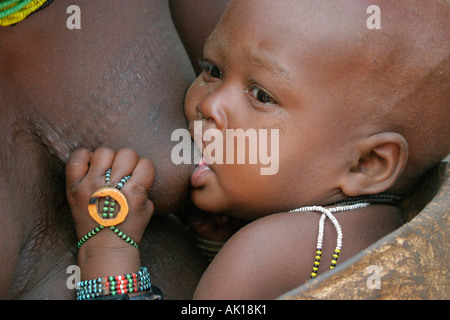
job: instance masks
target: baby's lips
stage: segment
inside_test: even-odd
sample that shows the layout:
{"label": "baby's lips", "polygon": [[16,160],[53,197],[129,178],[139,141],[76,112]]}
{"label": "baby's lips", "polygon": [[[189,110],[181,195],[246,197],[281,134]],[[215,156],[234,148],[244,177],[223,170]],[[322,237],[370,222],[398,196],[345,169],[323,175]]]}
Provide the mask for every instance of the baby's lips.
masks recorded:
{"label": "baby's lips", "polygon": [[205,157],[202,157],[200,163],[194,170],[191,176],[191,183],[192,187],[197,188],[202,186],[202,180],[203,176],[211,172],[211,169],[207,164],[204,158]]}

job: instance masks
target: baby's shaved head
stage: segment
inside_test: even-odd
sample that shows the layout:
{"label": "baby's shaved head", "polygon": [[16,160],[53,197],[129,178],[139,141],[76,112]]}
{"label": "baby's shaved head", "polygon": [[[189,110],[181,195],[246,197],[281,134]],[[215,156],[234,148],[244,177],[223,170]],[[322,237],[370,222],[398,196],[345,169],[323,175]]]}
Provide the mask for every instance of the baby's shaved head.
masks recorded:
{"label": "baby's shaved head", "polygon": [[[378,109],[374,109],[374,118],[384,122],[387,130],[396,131],[405,137],[409,146],[409,158],[403,178],[399,180],[399,190],[406,190],[413,185],[417,178],[425,171],[447,156],[450,152],[450,83],[449,79],[450,65],[450,33],[448,27],[448,18],[450,14],[450,3],[442,0],[430,1],[375,1],[382,10],[382,29],[368,32],[366,38],[380,58],[374,66],[368,80],[373,79],[373,88],[377,88],[373,95],[374,105],[378,105]],[[381,66],[376,66],[381,59]]]}
{"label": "baby's shaved head", "polygon": [[[450,59],[450,33],[447,20],[450,15],[450,3],[444,0],[425,1],[405,0],[400,1],[382,0],[331,0],[327,1],[303,0],[236,0],[231,2],[223,18],[228,28],[235,25],[228,31],[237,37],[243,32],[258,36],[262,23],[272,26],[263,31],[275,35],[277,40],[262,44],[256,50],[273,50],[283,57],[283,52],[294,49],[298,55],[299,67],[287,75],[299,74],[321,90],[315,92],[316,100],[327,96],[331,107],[346,115],[336,120],[336,126],[345,126],[365,136],[382,132],[396,132],[406,139],[409,149],[409,158],[403,175],[391,191],[405,193],[423,173],[450,153],[450,90],[449,85]],[[366,10],[371,4],[380,7],[381,29],[368,29],[367,21],[372,14]]]}

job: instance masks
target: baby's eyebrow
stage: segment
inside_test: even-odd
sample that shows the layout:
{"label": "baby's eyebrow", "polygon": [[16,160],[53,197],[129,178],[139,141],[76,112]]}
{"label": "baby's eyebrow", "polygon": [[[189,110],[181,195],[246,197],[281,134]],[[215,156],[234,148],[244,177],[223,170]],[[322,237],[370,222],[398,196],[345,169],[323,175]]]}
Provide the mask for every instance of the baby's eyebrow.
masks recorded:
{"label": "baby's eyebrow", "polygon": [[[260,49],[253,47],[248,47],[246,48],[242,47],[241,49],[247,61],[246,62],[254,63],[258,68],[261,68],[266,70],[270,73],[281,76],[285,80],[290,83],[294,80],[291,78],[289,68],[283,66],[280,62],[270,56],[272,56],[268,51],[267,53]],[[215,53],[221,56],[222,59],[225,58],[224,53],[226,52],[225,47],[228,45],[225,39],[216,38],[214,32],[206,41],[204,53],[211,50]]]}
{"label": "baby's eyebrow", "polygon": [[246,54],[246,58],[251,61],[255,63],[260,67],[265,69],[271,73],[279,75],[291,82],[293,81],[291,77],[290,76],[289,68],[286,67],[281,64],[275,59],[273,59],[269,57],[267,57],[263,54],[259,54],[255,52],[249,52]]}

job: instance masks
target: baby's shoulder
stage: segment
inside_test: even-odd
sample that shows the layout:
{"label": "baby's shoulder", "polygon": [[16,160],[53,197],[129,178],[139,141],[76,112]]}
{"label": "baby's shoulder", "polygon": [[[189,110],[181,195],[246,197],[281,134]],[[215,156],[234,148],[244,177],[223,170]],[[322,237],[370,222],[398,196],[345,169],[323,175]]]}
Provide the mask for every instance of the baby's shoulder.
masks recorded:
{"label": "baby's shoulder", "polygon": [[[315,212],[304,212],[298,213],[288,212],[275,214],[259,219],[247,225],[238,232],[228,241],[207,270],[197,290],[199,298],[206,298],[213,292],[220,299],[272,299],[299,286],[310,278],[316,253],[321,213]],[[343,247],[338,259],[342,262],[365,248],[388,233],[399,227],[399,220],[397,216],[397,209],[386,206],[372,206],[347,212],[342,212],[335,215],[343,231]],[[331,262],[337,239],[337,233],[335,227],[329,219],[325,219],[322,256]],[[320,274],[330,268],[323,267]]]}
{"label": "baby's shoulder", "polygon": [[197,289],[196,298],[203,299],[207,298],[218,299],[273,299],[305,282],[309,277],[314,256],[318,222],[320,217],[312,213],[306,213],[301,216],[293,213],[280,213],[261,218],[247,225],[236,233],[225,245],[213,261],[203,276]]}

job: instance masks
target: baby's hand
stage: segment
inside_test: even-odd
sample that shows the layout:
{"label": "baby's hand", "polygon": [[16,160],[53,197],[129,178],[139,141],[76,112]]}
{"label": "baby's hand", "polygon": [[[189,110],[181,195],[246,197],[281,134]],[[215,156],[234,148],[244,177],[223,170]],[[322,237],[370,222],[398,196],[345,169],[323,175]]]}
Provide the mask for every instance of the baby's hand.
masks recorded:
{"label": "baby's hand", "polygon": [[245,225],[245,222],[241,220],[232,218],[222,215],[218,215],[205,212],[195,208],[190,208],[187,214],[187,222],[194,234],[204,239],[219,242],[225,242],[238,230]]}
{"label": "baby's hand", "polygon": [[[93,153],[85,149],[79,149],[71,155],[66,165],[67,195],[75,224],[78,240],[82,239],[85,235],[99,227],[99,223],[90,216],[88,208],[93,194],[101,188],[108,187],[115,188],[124,177],[129,176],[120,191],[128,202],[129,212],[123,222],[114,226],[128,236],[130,240],[123,239],[109,227],[104,226],[80,246],[79,263],[94,264],[94,260],[88,258],[94,255],[96,263],[101,260],[104,264],[118,264],[117,257],[121,259],[127,256],[131,257],[135,260],[139,260],[138,250],[132,245],[135,243],[139,244],[154,210],[153,203],[147,198],[154,179],[155,171],[152,162],[148,159],[139,157],[133,150],[123,149],[115,153],[112,149],[100,148]],[[99,197],[97,208],[99,218],[104,219],[102,212],[106,205],[102,204],[105,198]],[[111,168],[110,183],[106,181],[106,172]],[[118,208],[116,208],[113,218],[117,215]],[[119,206],[119,199],[116,199],[116,206]]]}

